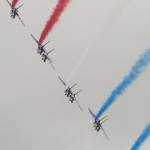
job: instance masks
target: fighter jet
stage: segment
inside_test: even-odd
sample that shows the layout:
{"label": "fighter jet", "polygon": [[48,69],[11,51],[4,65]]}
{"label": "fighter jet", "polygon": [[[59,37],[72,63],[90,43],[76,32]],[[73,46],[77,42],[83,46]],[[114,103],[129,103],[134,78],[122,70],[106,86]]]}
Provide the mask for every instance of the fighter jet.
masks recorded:
{"label": "fighter jet", "polygon": [[44,47],[51,41],[49,41],[43,45],[39,43],[39,41],[31,34],[32,39],[36,42],[38,46],[37,51],[37,53],[41,55],[43,62],[46,62],[48,60],[54,70],[55,70],[55,68],[53,64],[53,62],[49,56],[47,56],[55,50],[53,49],[48,52],[47,53]]}
{"label": "fighter jet", "polygon": [[24,27],[25,25],[18,12],[19,8],[20,8],[24,5],[22,4],[16,8],[13,8],[12,4],[7,0],[6,0],[10,7],[11,8],[10,15],[14,20],[16,17],[17,16],[20,21],[21,22]]}
{"label": "fighter jet", "polygon": [[83,90],[80,90],[75,93],[71,90],[77,85],[77,83],[71,86],[72,87],[68,86],[67,85],[59,75],[58,78],[65,87],[64,94],[69,100],[71,103],[76,102],[81,111],[83,111],[82,107],[81,106],[76,98],[76,94],[77,95]]}
{"label": "fighter jet", "polygon": [[108,116],[105,116],[99,120],[96,119],[96,115],[92,112],[90,108],[88,108],[90,115],[93,117],[94,121],[94,127],[97,132],[100,132],[98,131],[102,130],[107,140],[109,140],[109,138],[104,129],[102,125],[104,123],[109,119],[105,118]]}

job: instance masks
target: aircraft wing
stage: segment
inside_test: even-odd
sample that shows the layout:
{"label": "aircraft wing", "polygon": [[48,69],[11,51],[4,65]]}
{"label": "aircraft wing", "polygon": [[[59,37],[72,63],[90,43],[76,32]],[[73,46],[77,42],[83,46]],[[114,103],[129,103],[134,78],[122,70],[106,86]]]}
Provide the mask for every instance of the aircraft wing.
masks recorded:
{"label": "aircraft wing", "polygon": [[90,108],[88,108],[89,112],[94,119],[95,120],[96,119],[96,115],[94,114]]}
{"label": "aircraft wing", "polygon": [[107,140],[109,140],[109,138],[104,129],[101,124],[101,128]]}
{"label": "aircraft wing", "polygon": [[20,21],[25,28],[25,25],[19,14],[17,12],[17,16]]}
{"label": "aircraft wing", "polygon": [[75,101],[77,104],[80,110],[83,112],[83,109],[80,104],[78,100],[76,98]]}
{"label": "aircraft wing", "polygon": [[66,84],[60,76],[58,76],[58,78],[65,87],[66,85]]}
{"label": "aircraft wing", "polygon": [[31,34],[30,34],[34,41],[39,45],[39,41]]}
{"label": "aircraft wing", "polygon": [[6,0],[10,7],[12,8],[12,7],[11,3],[7,0]]}

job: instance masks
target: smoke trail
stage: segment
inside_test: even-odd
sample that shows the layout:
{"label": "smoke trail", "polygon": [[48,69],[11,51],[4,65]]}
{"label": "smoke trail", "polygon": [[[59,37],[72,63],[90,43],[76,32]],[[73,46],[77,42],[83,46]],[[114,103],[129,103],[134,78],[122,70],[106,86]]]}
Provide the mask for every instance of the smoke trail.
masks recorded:
{"label": "smoke trail", "polygon": [[69,2],[71,0],[59,0],[57,5],[55,9],[54,10],[53,14],[52,15],[47,22],[45,27],[41,34],[39,41],[40,44],[42,44],[45,39],[50,31],[51,31],[53,27],[58,20],[60,16],[64,10],[66,6]]}
{"label": "smoke trail", "polygon": [[15,8],[17,3],[19,0],[12,0],[12,9],[14,9]]}
{"label": "smoke trail", "polygon": [[146,50],[145,52],[139,59],[136,63],[131,69],[131,70],[127,76],[125,76],[125,77],[121,83],[113,90],[111,94],[100,109],[96,116],[97,121],[109,107],[116,101],[119,96],[123,94],[128,87],[137,79],[149,64],[150,62],[150,49]]}
{"label": "smoke trail", "polygon": [[71,80],[73,76],[77,71],[80,67],[81,65],[84,61],[85,60],[89,50],[87,48],[83,53],[82,55],[77,62],[77,63],[73,69],[70,73],[68,77],[66,82],[69,83]]}
{"label": "smoke trail", "polygon": [[[111,14],[107,19],[105,26],[104,24],[104,28],[100,33],[102,39],[106,32],[110,32],[109,31],[112,27],[114,22],[117,20],[121,13],[121,11],[123,11],[126,7],[127,9],[127,7],[132,0],[126,0],[122,2],[121,1],[121,5],[120,3],[117,7],[113,8],[112,12],[109,14]],[[77,65],[73,69],[70,74],[68,78],[67,82],[69,82],[73,76],[78,70],[82,64],[83,64],[86,59],[87,56],[88,58],[88,53],[90,52],[92,48],[87,48],[89,49],[85,50],[77,63]],[[92,43],[91,47],[93,45]]]}
{"label": "smoke trail", "polygon": [[131,149],[132,150],[138,150],[140,147],[150,135],[150,123],[144,130],[142,133],[135,142]]}

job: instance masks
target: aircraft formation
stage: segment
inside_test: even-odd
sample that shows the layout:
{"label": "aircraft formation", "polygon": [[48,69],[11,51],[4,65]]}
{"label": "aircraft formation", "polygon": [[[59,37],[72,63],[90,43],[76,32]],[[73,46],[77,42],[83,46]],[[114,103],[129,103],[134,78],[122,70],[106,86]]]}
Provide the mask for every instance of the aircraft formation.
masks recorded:
{"label": "aircraft formation", "polygon": [[[74,103],[75,102],[81,111],[82,113],[83,111],[83,109],[79,102],[78,98],[77,100],[77,95],[81,93],[83,91],[81,90],[82,89],[75,91],[72,90],[77,86],[77,83],[73,84],[72,86],[68,86],[66,82],[64,81],[60,75],[58,75],[58,79],[64,87],[64,94],[67,98],[70,103]],[[56,68],[54,65],[52,60],[49,55],[55,50],[54,48],[48,51],[49,50],[46,50],[45,46],[51,42],[49,41],[43,44],[31,33],[30,35],[34,42],[36,43],[37,47],[37,54],[39,54],[41,58],[41,59],[44,63],[48,61],[50,63],[51,67],[55,72]],[[97,132],[99,132],[101,129],[108,140],[109,139],[108,136],[105,131],[102,124],[106,121],[107,121],[106,116],[99,120],[97,120],[93,112],[89,109],[89,112],[92,117],[94,120],[94,127]],[[17,2],[15,6],[8,0],[6,0],[6,1],[10,7],[10,15],[14,20],[17,16],[18,18],[24,27],[25,27],[25,24],[23,20],[22,19],[19,14],[19,9],[24,5],[22,4],[17,7],[16,8]]]}
{"label": "aircraft formation", "polygon": [[[122,83],[118,85],[118,87],[113,91],[111,96],[110,96],[106,102],[97,114],[93,113],[91,109],[89,107],[88,110],[90,115],[93,119],[93,126],[96,132],[102,131],[103,132],[107,140],[109,140],[109,138],[103,127],[103,125],[107,120],[108,122],[107,116],[101,116],[112,103],[117,99],[119,94],[121,95],[124,91],[124,89],[128,87],[138,76],[142,72],[142,68],[145,68],[148,64],[150,60],[150,50],[149,50],[145,52],[143,57],[140,58],[132,69],[128,76],[124,79]],[[54,12],[48,23],[50,24],[46,24],[45,28],[43,31],[39,40],[31,33],[30,35],[33,40],[37,46],[37,53],[40,57],[41,59],[44,63],[49,62],[53,71],[56,71],[56,68],[52,60],[49,55],[55,50],[54,48],[48,51],[45,47],[50,41],[43,43],[46,37],[51,30],[54,25],[55,24],[69,1],[70,0],[59,0],[60,3],[62,2],[63,3],[59,5],[58,3],[57,7],[55,12],[55,9]],[[81,88],[80,90],[74,90],[77,85],[77,83],[76,83],[71,86],[67,85],[67,84],[59,74],[58,73],[57,78],[63,86],[64,87],[64,91],[63,92],[65,96],[68,100],[68,102],[73,103],[75,102],[81,111],[82,113],[83,111],[83,109],[78,100],[77,95],[78,95],[82,92]],[[9,0],[6,0],[10,8],[10,15],[14,20],[17,16],[23,26],[25,27],[25,24],[19,14],[19,9],[24,5],[22,4],[17,7],[17,5],[16,7],[18,1],[13,0],[12,3]],[[47,33],[44,32],[47,30]],[[14,1],[15,4],[13,4]],[[61,5],[64,4],[64,6]]]}

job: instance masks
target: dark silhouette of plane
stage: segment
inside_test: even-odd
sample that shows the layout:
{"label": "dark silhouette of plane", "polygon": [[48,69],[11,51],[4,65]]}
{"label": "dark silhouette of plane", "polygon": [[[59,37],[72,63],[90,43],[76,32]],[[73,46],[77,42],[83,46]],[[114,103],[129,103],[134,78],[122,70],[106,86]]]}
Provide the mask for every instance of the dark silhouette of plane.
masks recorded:
{"label": "dark silhouette of plane", "polygon": [[71,86],[72,87],[68,86],[67,85],[59,75],[58,78],[65,87],[64,94],[69,100],[71,103],[76,102],[81,111],[83,111],[82,107],[81,106],[76,98],[76,94],[77,95],[83,90],[80,90],[75,93],[71,90],[77,85],[77,83]]}
{"label": "dark silhouette of plane", "polygon": [[49,41],[43,45],[39,43],[39,41],[31,34],[32,39],[36,42],[38,46],[37,51],[37,53],[41,55],[43,62],[46,62],[48,60],[54,70],[55,70],[55,68],[53,64],[53,62],[49,56],[47,56],[55,50],[53,49],[48,52],[46,52],[45,47],[50,41]]}
{"label": "dark silhouette of plane", "polygon": [[12,4],[7,0],[6,0],[10,7],[11,8],[10,15],[14,20],[16,17],[17,16],[20,21],[21,22],[24,27],[25,25],[25,24],[21,18],[18,12],[18,10],[24,5],[22,4],[16,8],[13,8]]}
{"label": "dark silhouette of plane", "polygon": [[109,139],[109,138],[104,129],[102,125],[104,123],[109,119],[106,118],[107,116],[104,117],[99,120],[96,119],[96,115],[92,112],[90,108],[88,108],[90,115],[93,117],[94,121],[94,127],[97,132],[100,132],[98,131],[102,130],[104,134],[108,141]]}

